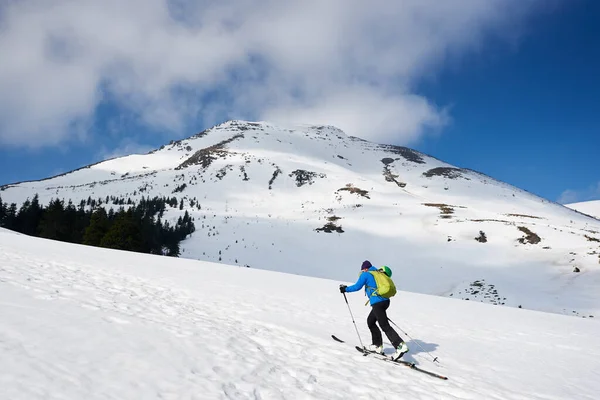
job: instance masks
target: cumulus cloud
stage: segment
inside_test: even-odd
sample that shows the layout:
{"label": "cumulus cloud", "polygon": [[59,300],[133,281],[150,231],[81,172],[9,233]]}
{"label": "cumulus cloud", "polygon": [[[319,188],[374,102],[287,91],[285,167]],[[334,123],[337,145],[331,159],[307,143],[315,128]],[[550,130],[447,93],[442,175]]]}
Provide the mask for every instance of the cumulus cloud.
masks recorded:
{"label": "cumulus cloud", "polygon": [[268,119],[295,122],[333,124],[351,134],[374,140],[402,143],[413,141],[429,128],[440,128],[447,120],[447,111],[411,89],[422,75],[428,75],[449,57],[478,49],[488,35],[514,35],[533,8],[544,2],[532,0],[405,0],[392,2],[381,0],[304,0],[300,1],[248,0],[20,0],[0,4],[0,143],[19,146],[54,145],[82,135],[80,127],[90,123],[96,116],[99,104],[110,100],[121,112],[133,115],[149,128],[180,133],[197,131],[199,120],[208,125],[229,118]]}
{"label": "cumulus cloud", "polygon": [[439,128],[446,122],[447,117],[445,112],[434,107],[423,97],[407,94],[399,95],[387,94],[369,87],[358,87],[341,89],[333,93],[321,96],[312,100],[308,105],[297,102],[283,103],[265,110],[263,119],[276,122],[323,124],[333,125],[342,128],[348,133],[383,141],[392,134],[402,138],[407,142],[417,138],[425,128]]}

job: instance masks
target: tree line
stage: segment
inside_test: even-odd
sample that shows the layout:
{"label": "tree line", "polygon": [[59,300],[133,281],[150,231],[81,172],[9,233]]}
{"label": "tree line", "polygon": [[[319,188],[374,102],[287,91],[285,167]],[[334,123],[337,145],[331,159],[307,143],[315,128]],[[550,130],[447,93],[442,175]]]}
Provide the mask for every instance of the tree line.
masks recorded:
{"label": "tree line", "polygon": [[[176,197],[168,198],[143,198],[136,204],[130,200],[112,197],[113,204],[121,205],[116,211],[112,208],[107,212],[105,208],[100,206],[102,200],[82,200],[77,207],[70,200],[66,205],[62,199],[52,199],[47,206],[40,205],[37,193],[32,200],[27,199],[18,209],[16,203],[4,203],[0,196],[0,227],[28,235],[74,243],[139,252],[172,256],[180,256],[179,242],[195,231],[193,220],[186,210],[173,226],[167,221],[161,221],[167,206],[177,209],[178,203]],[[105,201],[108,205],[108,196]]]}

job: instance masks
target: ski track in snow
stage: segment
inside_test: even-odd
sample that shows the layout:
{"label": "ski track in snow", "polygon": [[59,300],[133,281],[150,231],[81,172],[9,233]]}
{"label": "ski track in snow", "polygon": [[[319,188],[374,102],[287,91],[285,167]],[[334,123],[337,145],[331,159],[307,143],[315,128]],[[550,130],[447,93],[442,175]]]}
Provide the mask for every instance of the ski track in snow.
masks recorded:
{"label": "ski track in snow", "polygon": [[[196,299],[169,288],[153,286],[143,280],[97,271],[93,274],[80,269],[53,262],[46,264],[34,261],[35,270],[25,271],[2,267],[3,282],[32,291],[36,300],[65,300],[85,309],[99,311],[102,319],[108,323],[117,324],[137,324],[149,330],[162,330],[171,335],[170,340],[195,338],[202,354],[213,359],[212,367],[208,369],[195,367],[190,359],[189,371],[181,377],[198,389],[215,381],[223,380],[221,397],[234,399],[249,398],[285,398],[282,392],[272,385],[272,380],[297,388],[301,393],[312,392],[316,377],[309,372],[315,360],[307,350],[311,344],[291,331],[263,323],[243,321],[245,308],[229,310],[226,319],[219,304],[224,300]],[[299,350],[284,353],[270,351],[266,345],[273,345],[272,340],[284,337],[286,342],[277,347],[286,348],[290,343],[300,345],[291,348]],[[278,365],[293,361],[298,371],[294,373]],[[16,255],[7,260],[9,265],[23,265],[23,260]],[[208,346],[208,340],[218,336],[222,346]],[[259,385],[248,395],[244,395],[249,382]],[[179,385],[173,385],[172,398],[180,398]],[[167,390],[155,394],[162,396],[170,394]],[[22,387],[19,391],[32,389],[27,381],[28,388]],[[228,375],[236,376],[235,381],[228,379]],[[211,396],[220,393],[204,393]],[[266,377],[257,381],[255,377]],[[269,337],[269,344],[264,337]],[[240,366],[232,368],[232,364]]]}
{"label": "ski track in snow", "polygon": [[[506,332],[484,317],[487,310],[497,316],[507,311],[499,307],[471,304],[483,312],[474,316],[457,314],[444,319],[440,315],[420,315],[428,309],[401,312],[402,320],[412,318],[412,326],[443,345],[421,344],[440,357],[443,367],[432,366],[413,341],[407,358],[424,368],[449,376],[450,381],[441,381],[401,366],[394,366],[359,354],[352,348],[356,340],[346,307],[336,294],[335,282],[255,270],[68,245],[0,232],[0,358],[1,398],[13,399],[372,399],[375,394],[382,399],[541,399],[594,399],[600,389],[597,358],[599,350],[590,339],[600,333],[598,322],[535,313],[550,322],[535,333],[528,324],[508,320]],[[350,297],[363,342],[367,337],[362,296]],[[390,309],[398,314],[403,306],[415,308],[416,301],[407,294]],[[449,304],[446,314],[452,314],[452,305],[472,306],[461,301],[438,299],[439,304]],[[334,343],[329,335],[334,328],[347,344]],[[487,348],[494,354],[505,346],[508,359],[481,351]],[[552,352],[561,356],[564,361],[550,365]],[[527,370],[547,363],[548,370]],[[522,345],[526,353],[509,349]],[[537,363],[526,357],[541,355]],[[480,325],[466,323],[481,318]],[[557,326],[573,323],[573,329]],[[590,355],[581,356],[582,349]]]}

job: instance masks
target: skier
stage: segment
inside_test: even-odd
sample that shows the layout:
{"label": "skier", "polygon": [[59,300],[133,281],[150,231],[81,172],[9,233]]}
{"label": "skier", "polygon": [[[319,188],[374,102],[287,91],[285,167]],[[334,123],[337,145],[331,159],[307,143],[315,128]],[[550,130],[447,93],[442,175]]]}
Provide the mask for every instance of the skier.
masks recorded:
{"label": "skier", "polygon": [[[339,287],[341,293],[354,292],[359,290],[365,285],[365,292],[369,299],[372,308],[367,318],[367,324],[371,333],[372,343],[368,349],[383,355],[383,341],[381,332],[375,323],[377,322],[386,335],[395,349],[395,353],[390,357],[394,360],[398,360],[409,350],[407,345],[394,329],[390,326],[386,311],[390,305],[390,299],[372,294],[376,289],[376,284],[375,279],[369,271],[379,271],[366,259],[361,266],[361,273],[355,285],[347,286],[342,283]],[[390,270],[388,276],[392,275]]]}

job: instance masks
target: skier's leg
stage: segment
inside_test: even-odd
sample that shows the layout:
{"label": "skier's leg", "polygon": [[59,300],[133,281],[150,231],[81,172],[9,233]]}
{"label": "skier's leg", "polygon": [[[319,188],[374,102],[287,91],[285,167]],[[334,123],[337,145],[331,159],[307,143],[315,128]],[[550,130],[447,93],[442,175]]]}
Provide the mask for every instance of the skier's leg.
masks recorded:
{"label": "skier's leg", "polygon": [[372,336],[372,344],[376,346],[381,346],[383,343],[381,332],[377,326],[376,322],[377,318],[375,312],[375,308],[373,307],[367,318],[367,324]]}
{"label": "skier's leg", "polygon": [[397,348],[399,344],[403,341],[396,331],[392,328],[389,322],[386,311],[390,304],[390,301],[385,301],[374,304],[372,311],[379,325],[384,332],[394,348]]}

